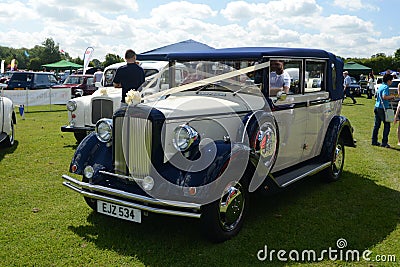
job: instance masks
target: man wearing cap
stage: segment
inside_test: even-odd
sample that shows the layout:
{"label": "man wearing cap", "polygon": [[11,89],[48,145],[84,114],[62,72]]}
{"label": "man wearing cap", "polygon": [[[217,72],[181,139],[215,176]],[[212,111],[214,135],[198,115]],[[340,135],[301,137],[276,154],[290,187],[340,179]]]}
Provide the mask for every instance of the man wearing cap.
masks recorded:
{"label": "man wearing cap", "polygon": [[343,83],[345,95],[351,98],[353,102],[353,104],[356,104],[357,102],[354,97],[352,93],[350,91],[351,78],[350,77],[348,74],[348,71],[344,71],[343,73],[344,77],[344,85]]}

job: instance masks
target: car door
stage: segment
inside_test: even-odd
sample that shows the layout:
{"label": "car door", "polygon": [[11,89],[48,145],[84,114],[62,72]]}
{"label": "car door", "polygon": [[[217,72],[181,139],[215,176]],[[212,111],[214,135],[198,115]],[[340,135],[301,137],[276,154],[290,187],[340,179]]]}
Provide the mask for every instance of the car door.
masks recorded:
{"label": "car door", "polygon": [[326,130],[325,124],[328,122],[327,117],[330,116],[332,108],[329,99],[329,93],[325,90],[326,62],[322,60],[305,60],[305,69],[307,74],[305,80],[304,96],[305,96],[307,108],[306,107],[307,118],[304,146],[302,160],[307,160],[320,154]]}
{"label": "car door", "polygon": [[[307,117],[306,99],[302,92],[302,84],[304,79],[302,74],[303,70],[303,64],[302,60],[296,59],[283,59],[280,61],[284,62],[284,69],[290,77],[290,87],[285,99],[279,100],[277,96],[270,95],[274,103],[274,115],[278,124],[279,136],[279,146],[277,159],[274,166],[273,171],[278,171],[291,166],[300,162],[303,154],[306,129],[308,116]],[[276,90],[270,86],[270,92],[275,92]]]}

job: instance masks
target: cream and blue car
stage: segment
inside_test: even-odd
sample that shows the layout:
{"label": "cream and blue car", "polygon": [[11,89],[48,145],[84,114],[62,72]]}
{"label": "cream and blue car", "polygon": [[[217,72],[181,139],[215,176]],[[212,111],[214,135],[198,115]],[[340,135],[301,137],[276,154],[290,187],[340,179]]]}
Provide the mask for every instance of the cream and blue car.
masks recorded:
{"label": "cream and blue car", "polygon": [[[188,71],[181,83],[169,78],[169,89],[149,95],[133,96],[129,106],[117,110],[108,119],[100,119],[96,124],[95,131],[84,138],[77,148],[69,167],[70,175],[63,175],[64,185],[83,196],[89,206],[98,213],[139,223],[152,223],[145,218],[154,213],[188,217],[200,219],[205,234],[213,241],[220,242],[231,238],[241,230],[249,207],[249,194],[258,191],[266,193],[281,189],[307,176],[318,173],[328,181],[336,181],[341,177],[345,158],[345,146],[355,147],[352,127],[348,119],[340,114],[343,96],[343,61],[331,53],[316,49],[252,47],[219,49],[203,52],[168,53],[160,55],[160,59],[168,59],[170,68],[164,70],[165,75],[173,77],[177,63],[184,65]],[[280,75],[275,68],[277,61],[287,69],[285,83],[279,84]]]}

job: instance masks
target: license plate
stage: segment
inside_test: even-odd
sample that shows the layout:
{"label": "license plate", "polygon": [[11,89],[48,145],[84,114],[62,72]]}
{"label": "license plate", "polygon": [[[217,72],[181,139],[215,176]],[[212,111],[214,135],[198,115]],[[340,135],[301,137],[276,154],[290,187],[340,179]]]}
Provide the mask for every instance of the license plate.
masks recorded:
{"label": "license plate", "polygon": [[25,90],[25,88],[14,88],[14,90]]}
{"label": "license plate", "polygon": [[141,210],[115,204],[97,200],[97,211],[100,213],[114,217],[139,223],[141,223]]}

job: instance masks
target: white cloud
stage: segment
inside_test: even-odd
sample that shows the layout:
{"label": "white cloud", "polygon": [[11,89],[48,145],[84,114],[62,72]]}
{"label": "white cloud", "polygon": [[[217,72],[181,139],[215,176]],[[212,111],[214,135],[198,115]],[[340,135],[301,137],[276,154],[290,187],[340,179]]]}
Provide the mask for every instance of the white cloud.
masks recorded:
{"label": "white cloud", "polygon": [[378,11],[379,10],[379,6],[375,6],[367,3],[364,3],[360,0],[351,0],[353,1],[345,0],[334,0],[333,2],[333,6],[336,6],[349,11],[366,10]]}
{"label": "white cloud", "polygon": [[[371,12],[365,9],[367,5],[359,0],[352,1],[352,6],[358,7],[360,2],[364,8],[362,12],[343,12],[347,7],[338,0],[332,3],[324,3],[319,0],[277,0],[261,3],[238,1],[228,2],[224,8],[213,9],[211,4],[196,4],[185,1],[176,1],[154,7],[149,13],[144,12],[136,1],[124,0],[117,2],[107,0],[91,1],[71,0],[61,4],[56,0],[21,0],[0,3],[0,7],[3,11],[0,15],[0,21],[4,26],[1,33],[8,38],[2,38],[2,45],[18,48],[24,47],[29,48],[42,43],[46,38],[51,38],[73,57],[82,56],[86,46],[95,47],[94,57],[103,60],[107,53],[122,55],[127,48],[132,48],[139,53],[187,39],[193,39],[217,48],[239,46],[267,46],[312,47],[324,49],[345,57],[358,56],[356,57],[368,56],[381,52],[389,54],[400,46],[400,41],[394,37],[381,37],[381,24],[378,28],[370,16],[361,14]],[[340,10],[334,5],[341,5]],[[379,42],[386,42],[382,46]],[[20,12],[11,12],[16,9]],[[142,1],[139,5],[145,5]]]}
{"label": "white cloud", "polygon": [[151,12],[151,16],[160,19],[168,20],[173,19],[177,17],[185,18],[202,19],[206,19],[214,16],[218,13],[212,10],[210,6],[203,4],[195,4],[185,1],[178,2],[173,2],[166,4],[158,6],[160,7],[154,8]]}
{"label": "white cloud", "polygon": [[242,1],[231,2],[227,4],[226,8],[221,10],[221,14],[226,18],[231,21],[237,21],[239,20],[256,18],[271,19],[289,18],[298,17],[305,17],[320,13],[322,9],[316,2],[315,0],[282,0],[280,1],[270,1],[267,3],[250,3]]}

